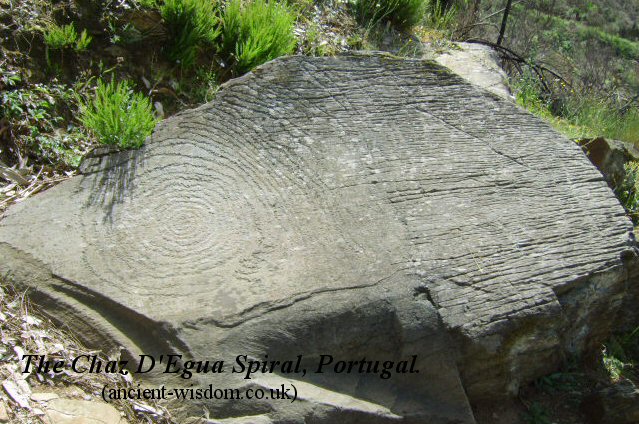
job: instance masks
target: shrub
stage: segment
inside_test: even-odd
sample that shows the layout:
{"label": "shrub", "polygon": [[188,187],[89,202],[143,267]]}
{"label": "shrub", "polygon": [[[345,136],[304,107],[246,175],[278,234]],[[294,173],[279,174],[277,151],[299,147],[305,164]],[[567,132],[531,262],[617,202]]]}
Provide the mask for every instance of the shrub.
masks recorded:
{"label": "shrub", "polygon": [[168,44],[166,51],[168,58],[178,62],[185,67],[191,67],[195,62],[199,48],[208,43],[213,43],[219,35],[219,20],[216,15],[213,0],[166,0],[160,8],[161,14],[166,26],[168,35]]}
{"label": "shrub", "polygon": [[429,0],[356,0],[354,4],[354,11],[356,17],[361,24],[372,25],[385,21],[390,22],[396,26],[403,29],[407,29],[415,25],[421,21],[429,4]]}
{"label": "shrub", "polygon": [[287,6],[274,1],[258,0],[252,0],[244,4],[239,0],[230,0],[225,7],[222,20],[222,41],[219,47],[220,52],[225,58],[233,63],[237,73],[241,74],[249,71],[259,65],[275,58],[292,52],[296,45],[296,41],[293,30],[296,17]]}
{"label": "shrub", "polygon": [[128,81],[116,83],[113,78],[108,84],[99,79],[94,98],[80,99],[80,122],[97,137],[100,143],[115,145],[125,148],[136,148],[141,146],[156,124],[158,120],[154,117],[150,100],[140,93],[135,93]]}
{"label": "shrub", "polygon": [[611,34],[600,29],[586,26],[579,26],[579,34],[583,40],[584,39],[594,38],[611,47],[615,50],[616,54],[630,60],[634,60],[639,59],[639,43],[627,39],[614,34]]}
{"label": "shrub", "polygon": [[515,95],[518,104],[526,108],[539,115],[546,117],[550,116],[550,102],[545,93],[541,82],[536,74],[527,66],[519,78],[511,83],[512,90]]}
{"label": "shrub", "polygon": [[551,424],[551,420],[548,412],[542,405],[536,402],[533,402],[528,409],[526,413],[523,418],[524,418],[527,424]]}

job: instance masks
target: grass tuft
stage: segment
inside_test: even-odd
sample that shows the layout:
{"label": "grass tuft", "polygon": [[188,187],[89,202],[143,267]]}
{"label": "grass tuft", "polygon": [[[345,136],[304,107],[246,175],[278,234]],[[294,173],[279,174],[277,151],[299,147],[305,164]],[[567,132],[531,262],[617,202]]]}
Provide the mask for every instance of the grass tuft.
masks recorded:
{"label": "grass tuft", "polygon": [[401,29],[409,29],[421,21],[430,3],[428,0],[356,0],[354,4],[354,12],[357,19],[361,24],[369,26],[375,25],[382,22],[390,22],[395,26]]}
{"label": "grass tuft", "polygon": [[123,148],[137,148],[142,146],[147,136],[151,133],[157,122],[154,116],[149,99],[140,93],[135,93],[128,81],[117,82],[112,79],[107,83],[99,79],[94,98],[80,99],[80,121],[87,129],[94,133],[100,143],[119,146]]}
{"label": "grass tuft", "polygon": [[230,0],[225,7],[222,20],[222,40],[219,46],[220,54],[231,62],[237,74],[242,74],[251,70],[261,64],[278,57],[292,52],[296,44],[296,39],[293,32],[296,16],[289,7],[276,1],[254,0],[244,3],[240,0]]}
{"label": "grass tuft", "polygon": [[527,69],[522,76],[512,84],[513,91],[519,104],[539,116],[547,120],[558,130],[570,138],[592,138],[600,136],[639,144],[639,109],[635,107],[626,108],[622,105],[607,99],[598,98],[592,95],[572,93],[559,99],[561,106],[558,110],[553,107],[553,100],[549,94],[544,94],[541,83],[534,74]]}
{"label": "grass tuft", "polygon": [[138,0],[137,3],[140,7],[148,9],[156,9],[158,6],[158,0]]}
{"label": "grass tuft", "polygon": [[442,0],[429,0],[426,8],[426,12],[424,16],[424,21],[427,27],[433,29],[443,31],[449,31],[454,27],[457,22],[457,18],[459,11],[458,5],[456,4],[448,5],[446,1]]}
{"label": "grass tuft", "polygon": [[604,99],[584,98],[573,99],[568,108],[569,112],[566,114],[566,118],[577,126],[582,126],[591,129],[596,135],[626,141],[633,143],[639,143],[639,110],[635,107],[629,109],[624,112],[618,105]]}
{"label": "grass tuft", "polygon": [[615,190],[620,201],[634,222],[637,222],[639,218],[639,162],[631,161],[624,164],[624,169],[625,175],[624,179]]}

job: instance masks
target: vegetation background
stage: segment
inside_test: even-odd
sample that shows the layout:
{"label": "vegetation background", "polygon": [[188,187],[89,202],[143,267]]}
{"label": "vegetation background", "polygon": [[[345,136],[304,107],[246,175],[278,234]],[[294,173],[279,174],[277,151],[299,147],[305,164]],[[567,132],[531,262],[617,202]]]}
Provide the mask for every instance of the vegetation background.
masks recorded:
{"label": "vegetation background", "polygon": [[[209,100],[220,83],[247,72],[262,63],[284,54],[331,55],[354,49],[387,50],[399,55],[421,56],[424,41],[440,48],[454,48],[453,41],[497,41],[507,5],[510,12],[500,44],[518,102],[546,119],[572,138],[606,136],[635,143],[639,141],[639,52],[639,1],[603,0],[482,0],[56,0],[0,0],[0,91],[0,159],[6,166],[47,172],[75,170],[81,158],[96,142],[118,144],[123,147],[139,147],[150,131],[150,122]],[[125,128],[131,141],[107,135]],[[114,114],[118,109],[136,111],[132,114]]]}

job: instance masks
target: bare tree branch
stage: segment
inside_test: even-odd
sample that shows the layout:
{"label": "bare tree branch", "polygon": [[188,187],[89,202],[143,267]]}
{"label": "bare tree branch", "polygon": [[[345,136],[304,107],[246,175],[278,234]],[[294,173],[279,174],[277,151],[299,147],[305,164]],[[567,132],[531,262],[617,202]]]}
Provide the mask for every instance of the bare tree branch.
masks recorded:
{"label": "bare tree branch", "polygon": [[501,45],[505,32],[508,18],[512,4],[512,0],[507,0],[506,6],[504,10],[504,13],[501,25],[500,31],[496,45]]}

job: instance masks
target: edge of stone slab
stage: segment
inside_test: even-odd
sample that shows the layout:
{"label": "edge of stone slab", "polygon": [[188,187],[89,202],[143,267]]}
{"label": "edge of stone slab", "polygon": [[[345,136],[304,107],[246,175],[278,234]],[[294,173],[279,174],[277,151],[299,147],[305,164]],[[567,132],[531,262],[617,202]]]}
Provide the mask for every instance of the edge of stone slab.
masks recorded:
{"label": "edge of stone slab", "polygon": [[[41,307],[38,311],[61,328],[70,329],[80,342],[92,348],[99,348],[106,354],[123,355],[123,359],[129,360],[131,364],[138,364],[140,354],[158,354],[167,353],[190,354],[188,346],[182,341],[169,323],[154,321],[142,316],[127,306],[112,302],[108,307],[102,304],[105,298],[98,293],[81,287],[72,281],[59,276],[49,266],[31,255],[4,242],[0,242],[0,257],[10,259],[14,262],[19,262],[22,267],[8,269],[0,262],[0,272],[4,279],[21,290],[27,289],[30,301],[37,305],[46,304],[50,307]],[[95,330],[88,338],[80,329],[88,324]],[[144,341],[144,334],[149,332],[154,334],[152,345]],[[26,281],[37,282],[37,287]],[[135,329],[124,334],[127,328]],[[151,382],[156,375],[149,375]],[[100,324],[100,316],[106,322]],[[65,289],[59,289],[63,284]]]}
{"label": "edge of stone slab", "polygon": [[325,61],[332,61],[353,58],[372,58],[397,62],[409,62],[427,64],[436,72],[449,78],[454,79],[456,83],[471,87],[479,93],[496,101],[507,103],[513,105],[529,114],[532,118],[542,122],[556,132],[547,122],[531,113],[516,103],[509,101],[486,89],[471,83],[447,67],[430,58],[411,58],[403,57],[384,51],[372,51],[360,50],[347,52],[331,56],[317,57],[298,55],[282,56],[260,65],[245,74],[227,81],[220,85],[213,98],[208,102],[196,107],[183,110],[159,122],[145,141],[144,145],[137,149],[121,149],[116,146],[108,146],[100,145],[89,151],[82,160],[79,169],[80,174],[95,172],[89,170],[90,166],[89,162],[94,163],[102,158],[127,152],[129,156],[135,155],[135,152],[141,151],[148,143],[153,142],[155,133],[198,111],[210,108],[220,96],[237,85],[240,85],[251,79],[275,69],[283,63],[294,61],[302,62]]}

